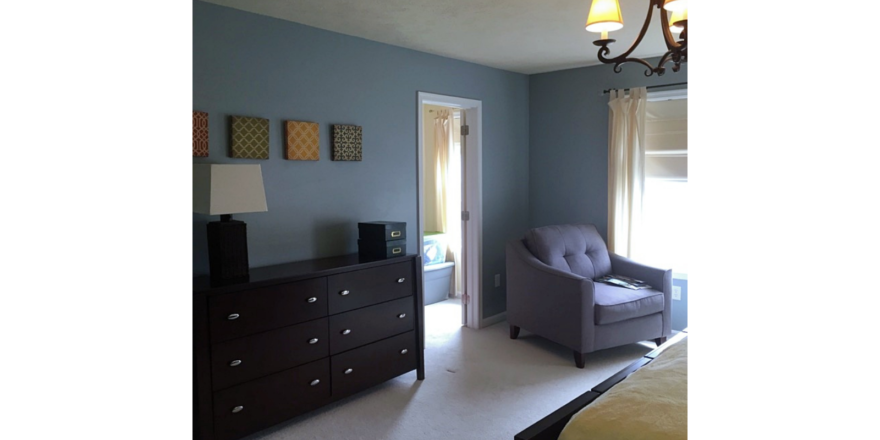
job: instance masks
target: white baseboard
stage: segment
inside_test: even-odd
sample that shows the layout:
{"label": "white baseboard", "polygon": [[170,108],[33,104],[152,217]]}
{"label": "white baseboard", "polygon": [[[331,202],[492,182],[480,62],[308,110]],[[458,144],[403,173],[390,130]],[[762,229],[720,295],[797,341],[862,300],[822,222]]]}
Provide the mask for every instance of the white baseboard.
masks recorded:
{"label": "white baseboard", "polygon": [[480,323],[480,328],[484,328],[489,326],[506,320],[506,311],[501,313],[500,313],[490,317],[482,319]]}

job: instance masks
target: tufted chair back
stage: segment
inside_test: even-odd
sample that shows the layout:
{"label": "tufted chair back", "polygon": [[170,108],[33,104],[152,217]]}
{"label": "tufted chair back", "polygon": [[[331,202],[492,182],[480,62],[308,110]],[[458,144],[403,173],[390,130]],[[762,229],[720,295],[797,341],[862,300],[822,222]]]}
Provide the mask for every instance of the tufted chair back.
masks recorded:
{"label": "tufted chair back", "polygon": [[594,225],[589,224],[565,225],[549,226],[532,229],[526,233],[525,244],[531,253],[543,263],[555,268],[573,273],[587,278],[594,279],[611,273],[611,262],[606,245]]}

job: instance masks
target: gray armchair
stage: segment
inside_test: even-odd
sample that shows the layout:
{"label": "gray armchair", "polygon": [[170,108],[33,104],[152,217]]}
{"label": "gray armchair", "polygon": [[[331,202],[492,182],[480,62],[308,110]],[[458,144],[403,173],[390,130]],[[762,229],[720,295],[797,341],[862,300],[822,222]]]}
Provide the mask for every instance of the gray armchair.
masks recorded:
{"label": "gray armchair", "polygon": [[[525,238],[511,241],[506,246],[507,312],[511,340],[517,338],[521,328],[572,349],[577,367],[584,368],[585,354],[598,350],[653,339],[659,346],[671,333],[671,307],[672,271],[653,268],[609,252],[603,239],[593,225],[557,225],[529,230]],[[645,281],[652,289],[633,290],[592,281],[607,274],[623,275]]]}

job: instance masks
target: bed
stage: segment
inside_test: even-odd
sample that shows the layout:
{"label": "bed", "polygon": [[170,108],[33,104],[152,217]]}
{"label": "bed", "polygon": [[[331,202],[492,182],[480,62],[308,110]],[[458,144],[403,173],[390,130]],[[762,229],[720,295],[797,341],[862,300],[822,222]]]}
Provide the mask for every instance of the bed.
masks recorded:
{"label": "bed", "polygon": [[593,388],[527,428],[515,436],[514,440],[538,440],[687,439],[687,328],[660,346]]}

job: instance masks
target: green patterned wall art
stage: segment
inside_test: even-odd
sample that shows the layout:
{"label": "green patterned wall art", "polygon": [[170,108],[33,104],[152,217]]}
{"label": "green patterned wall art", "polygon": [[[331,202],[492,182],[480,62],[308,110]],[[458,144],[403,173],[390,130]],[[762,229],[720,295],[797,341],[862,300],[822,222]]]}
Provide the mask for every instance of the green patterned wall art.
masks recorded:
{"label": "green patterned wall art", "polygon": [[238,116],[232,116],[230,133],[231,137],[230,148],[232,158],[255,159],[268,159],[269,155],[269,120],[261,118]]}
{"label": "green patterned wall art", "polygon": [[332,160],[337,161],[362,161],[362,127],[351,125],[333,125],[333,155]]}

